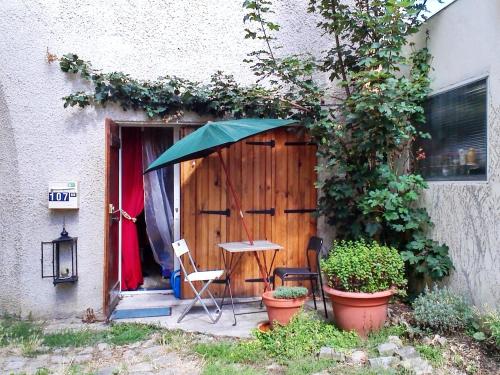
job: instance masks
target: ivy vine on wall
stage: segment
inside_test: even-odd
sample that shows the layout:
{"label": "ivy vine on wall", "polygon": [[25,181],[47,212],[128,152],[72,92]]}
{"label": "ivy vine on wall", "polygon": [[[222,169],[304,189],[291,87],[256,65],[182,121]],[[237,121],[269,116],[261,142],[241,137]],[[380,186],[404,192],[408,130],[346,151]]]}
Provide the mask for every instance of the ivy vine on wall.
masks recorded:
{"label": "ivy vine on wall", "polygon": [[62,56],[59,60],[60,67],[63,72],[75,74],[91,85],[92,92],[77,91],[64,97],[64,107],[77,106],[82,108],[92,105],[99,105],[104,107],[108,104],[113,103],[118,104],[124,110],[142,110],[151,118],[167,119],[180,114],[185,111],[192,111],[201,115],[209,114],[219,117],[239,118],[244,117],[295,117],[300,120],[304,118],[300,109],[310,108],[304,113],[311,114],[314,110],[314,103],[303,100],[301,105],[296,104],[292,100],[280,95],[278,90],[257,84],[249,86],[243,86],[237,83],[232,75],[227,75],[220,71],[213,74],[210,78],[209,83],[201,83],[173,76],[160,77],[156,80],[138,80],[123,72],[104,73],[99,70],[93,68],[90,62],[82,60],[78,55],[71,53]]}
{"label": "ivy vine on wall", "polygon": [[[418,50],[408,43],[408,37],[418,30],[427,0],[309,0],[308,12],[320,14],[318,26],[334,44],[317,59],[308,54],[279,56],[279,40],[276,36],[281,26],[273,21],[272,1],[268,0],[246,0],[243,5],[245,9],[246,37],[263,41],[265,48],[251,52],[246,60],[256,76],[256,84],[243,87],[231,76],[218,72],[211,76],[207,84],[171,76],[162,77],[156,80],[137,80],[122,72],[103,73],[73,53],[59,58],[62,71],[78,75],[91,86],[91,92],[76,92],[64,97],[64,105],[82,107],[117,103],[125,110],[143,110],[151,118],[165,118],[187,111],[224,118],[255,117],[292,117],[306,123],[317,142],[320,164],[318,168],[326,178],[316,183],[322,193],[319,202],[320,212],[335,229],[337,238],[344,239],[368,238],[397,247],[407,263],[409,272],[417,276],[428,276],[437,281],[448,275],[452,268],[447,246],[440,244],[427,236],[432,223],[426,209],[418,204],[421,193],[428,186],[421,176],[412,172],[412,142],[418,137],[430,137],[418,130],[425,120],[423,103],[429,92],[429,52],[425,48]],[[323,86],[313,78],[319,73],[328,74],[330,82]],[[333,95],[336,87],[344,92],[340,97]],[[325,106],[333,97],[335,105]]]}

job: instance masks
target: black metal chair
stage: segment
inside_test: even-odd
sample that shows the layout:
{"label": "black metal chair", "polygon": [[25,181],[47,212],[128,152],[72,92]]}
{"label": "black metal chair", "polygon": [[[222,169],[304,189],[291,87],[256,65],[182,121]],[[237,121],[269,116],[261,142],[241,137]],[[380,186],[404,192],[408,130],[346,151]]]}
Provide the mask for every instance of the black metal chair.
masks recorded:
{"label": "black metal chair", "polygon": [[[279,267],[274,269],[272,280],[273,282],[273,289],[275,288],[276,278],[280,277],[283,286],[286,281],[305,281],[309,280],[311,283],[311,288],[313,295],[314,306],[317,311],[315,287],[318,287],[318,279],[324,306],[325,315],[326,319],[328,316],[325,297],[321,275],[319,260],[323,241],[321,238],[313,236],[309,240],[306,251],[307,267],[299,268],[293,268]],[[310,253],[313,252],[317,271],[314,271],[312,267]]]}

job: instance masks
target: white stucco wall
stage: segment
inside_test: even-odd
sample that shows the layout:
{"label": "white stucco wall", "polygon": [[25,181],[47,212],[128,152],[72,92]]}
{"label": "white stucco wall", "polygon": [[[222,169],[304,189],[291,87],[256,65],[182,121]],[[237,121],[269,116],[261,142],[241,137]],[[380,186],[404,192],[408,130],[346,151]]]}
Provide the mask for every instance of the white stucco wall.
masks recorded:
{"label": "white stucco wall", "polygon": [[448,244],[456,269],[446,282],[453,288],[469,297],[472,302],[480,307],[487,303],[490,307],[500,307],[500,2],[496,0],[457,0],[427,21],[419,36],[421,45],[428,30],[430,38],[427,44],[433,57],[432,64],[432,90],[437,92],[476,78],[488,76],[488,182],[429,182],[430,187],[425,194],[425,202],[436,225],[434,229],[434,238]]}
{"label": "white stucco wall", "polygon": [[[0,311],[31,313],[37,316],[62,316],[81,312],[88,307],[101,309],[102,299],[104,174],[104,118],[110,117],[116,120],[136,120],[145,118],[140,113],[124,112],[116,108],[64,109],[61,97],[79,88],[79,83],[60,71],[57,64],[48,64],[45,57],[46,49],[58,55],[73,51],[105,71],[120,70],[140,78],[153,78],[168,74],[204,81],[218,69],[233,74],[240,82],[249,83],[254,79],[243,59],[259,42],[245,40],[241,0],[191,0],[187,1],[159,0],[128,2],[117,0],[83,0],[78,2],[58,0],[11,0],[0,2],[0,181]],[[58,237],[64,215],[47,209],[47,190],[49,181],[80,180],[80,207],[78,211],[65,213],[67,231],[79,238],[79,280],[76,285],[53,286],[50,279],[40,279],[40,241]],[[326,47],[315,26],[317,20],[306,14],[307,0],[291,1],[277,1],[276,17],[283,26],[280,37],[285,52],[318,52]]]}

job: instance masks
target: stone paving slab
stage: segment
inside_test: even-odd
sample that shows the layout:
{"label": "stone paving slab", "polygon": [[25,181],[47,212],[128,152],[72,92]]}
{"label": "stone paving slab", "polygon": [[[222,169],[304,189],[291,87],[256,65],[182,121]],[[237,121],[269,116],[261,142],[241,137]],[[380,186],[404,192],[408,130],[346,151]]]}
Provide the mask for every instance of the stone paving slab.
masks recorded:
{"label": "stone paving slab", "polygon": [[[131,322],[153,324],[157,324],[164,328],[173,329],[179,329],[189,332],[206,334],[215,336],[245,338],[251,337],[252,331],[257,328],[259,323],[268,320],[267,313],[265,307],[260,308],[260,299],[250,298],[237,299],[238,303],[235,304],[235,312],[245,314],[237,316],[237,326],[232,325],[234,322],[231,305],[226,305],[229,301],[226,300],[220,320],[215,324],[211,322],[202,307],[198,305],[194,307],[184,319],[179,323],[176,322],[186,306],[192,300],[179,300],[170,295],[154,294],[141,295],[125,296],[118,304],[117,309],[128,309],[136,307],[172,307],[172,312],[171,316],[160,317],[116,320],[117,323],[124,322]],[[313,309],[313,301],[311,300],[306,303],[306,309]],[[324,316],[322,308],[322,303],[318,303],[319,316]],[[259,312],[254,314],[248,314],[246,313],[255,311]]]}
{"label": "stone paving slab", "polygon": [[[53,374],[68,374],[72,368],[83,373],[89,372],[104,375],[108,375],[119,372],[137,375],[142,374],[165,374],[196,375],[201,372],[202,366],[198,360],[184,354],[171,351],[169,347],[159,344],[158,334],[154,339],[122,346],[111,346],[107,344],[98,344],[95,351],[92,347],[78,348],[61,348],[46,354],[42,354],[32,357],[22,357],[17,348],[0,348],[0,373],[27,374],[35,374],[38,369],[48,369]],[[98,350],[98,345],[104,350]]]}

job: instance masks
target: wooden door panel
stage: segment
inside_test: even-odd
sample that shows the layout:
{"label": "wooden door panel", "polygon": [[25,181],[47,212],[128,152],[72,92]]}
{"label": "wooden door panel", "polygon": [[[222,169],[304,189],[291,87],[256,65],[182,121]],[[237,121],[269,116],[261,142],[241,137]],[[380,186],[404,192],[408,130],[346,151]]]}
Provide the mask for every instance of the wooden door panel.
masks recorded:
{"label": "wooden door panel", "polygon": [[109,119],[105,119],[105,215],[104,269],[103,292],[103,310],[106,316],[109,316],[118,302],[120,288],[119,279],[119,223],[120,217],[119,213],[115,212],[119,206],[119,152],[120,146],[119,129],[116,123]]}
{"label": "wooden door panel", "polygon": [[[206,254],[206,269],[212,270],[221,268],[222,261],[220,248],[216,245],[222,242],[226,242],[225,237],[221,237],[221,228],[226,225],[225,215],[218,215],[210,214],[206,216],[207,237]],[[208,183],[206,187],[208,191],[207,196],[209,210],[222,211],[226,210],[227,206],[226,200],[222,201],[224,195],[221,183],[221,175],[223,172],[220,160],[217,154],[213,154],[204,159],[208,162],[207,168],[208,170]],[[215,297],[222,295],[223,289],[223,285],[215,283],[211,289]]]}
{"label": "wooden door panel", "polygon": [[[186,239],[188,245],[192,252],[193,257],[196,261],[196,252],[199,247],[196,224],[198,219],[196,193],[198,171],[203,159],[195,159],[197,160],[188,161],[180,163],[181,187],[180,185],[181,205],[181,238]],[[192,298],[194,294],[183,280],[185,275],[181,275],[181,293],[184,298]],[[179,137],[182,138],[195,130],[194,128],[182,127],[180,131]],[[188,273],[193,271],[189,262],[183,261]]]}
{"label": "wooden door panel", "polygon": [[276,210],[276,214],[274,218],[275,227],[274,234],[272,241],[283,246],[285,250],[279,252],[276,261],[276,267],[288,267],[288,259],[290,258],[287,231],[287,215],[284,214],[285,209],[287,209],[287,199],[288,195],[287,180],[287,148],[285,145],[287,138],[287,132],[283,130],[276,130],[275,135],[276,143],[274,159],[273,158],[275,172],[273,177],[275,189],[274,191]]}
{"label": "wooden door panel", "polygon": [[[232,182],[241,199],[243,211],[275,208],[275,215],[245,213],[247,224],[255,239],[266,239],[280,244],[286,249],[279,253],[274,266],[302,266],[306,265],[305,250],[309,236],[316,234],[316,219],[309,213],[285,214],[285,209],[296,208],[314,208],[316,204],[315,173],[316,156],[314,147],[302,145],[286,146],[286,142],[301,142],[308,139],[302,133],[285,129],[281,129],[253,137],[233,145],[224,151],[224,155]],[[181,236],[186,239],[200,268],[205,269],[214,269],[223,267],[220,249],[216,245],[221,242],[247,240],[232,197],[227,191],[225,176],[216,155],[207,158],[181,164]],[[246,254],[242,259],[240,266],[235,270],[232,282],[233,290],[236,296],[255,296],[261,294],[263,285],[259,283],[245,283],[245,278],[259,278],[258,268],[252,254]],[[200,210],[224,210],[230,208],[231,216],[201,214]],[[249,144],[246,142],[266,142],[274,140],[275,146]],[[183,298],[192,298],[192,293],[184,287]],[[222,285],[213,287],[217,294],[222,293]],[[266,256],[268,265],[271,260],[272,254]]]}

